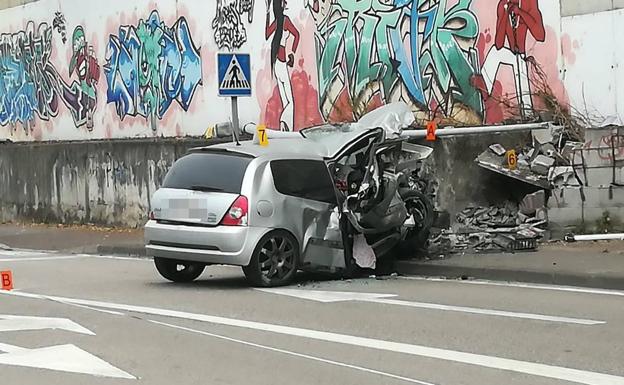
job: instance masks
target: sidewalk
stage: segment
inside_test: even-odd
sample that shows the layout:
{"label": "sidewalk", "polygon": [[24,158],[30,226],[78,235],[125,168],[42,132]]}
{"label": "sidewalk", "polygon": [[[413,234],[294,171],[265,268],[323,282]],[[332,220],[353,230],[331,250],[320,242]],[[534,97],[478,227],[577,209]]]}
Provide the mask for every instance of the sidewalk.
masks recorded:
{"label": "sidewalk", "polygon": [[[396,270],[403,275],[456,278],[469,278],[592,287],[624,290],[624,242],[597,242],[559,243],[541,245],[538,252],[509,254],[456,255],[444,259],[397,261]],[[79,226],[19,225],[7,224],[0,226],[0,250],[4,245],[14,248],[61,251],[68,253],[75,253],[144,256],[143,237],[143,230],[115,229],[108,229],[89,226]]]}
{"label": "sidewalk", "polygon": [[504,281],[510,281],[577,286],[624,290],[624,241],[612,242],[588,242],[543,244],[536,252],[509,254],[454,255],[443,259],[399,261],[396,268],[401,274],[466,279],[471,278]]}
{"label": "sidewalk", "polygon": [[117,229],[101,228],[90,226],[61,226],[30,224],[21,225],[13,224],[0,224],[0,250],[4,245],[13,248],[58,251],[77,254],[81,253],[88,254],[114,254],[140,256],[145,256],[145,251],[143,245],[143,229]]}

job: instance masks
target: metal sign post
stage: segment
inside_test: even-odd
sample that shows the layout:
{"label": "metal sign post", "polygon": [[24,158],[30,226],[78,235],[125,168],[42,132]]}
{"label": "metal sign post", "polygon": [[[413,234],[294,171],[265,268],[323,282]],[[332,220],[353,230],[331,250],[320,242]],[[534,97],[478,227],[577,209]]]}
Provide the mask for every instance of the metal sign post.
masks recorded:
{"label": "metal sign post", "polygon": [[233,137],[234,141],[239,144],[240,125],[239,121],[238,104],[238,97],[248,97],[252,95],[251,81],[250,54],[218,53],[218,74],[219,88],[218,92],[219,96],[227,97],[231,98]]}
{"label": "metal sign post", "polygon": [[238,103],[238,97],[231,97],[231,111],[232,115],[233,133],[233,138],[237,145],[240,145],[239,140],[239,132],[240,128],[239,126]]}

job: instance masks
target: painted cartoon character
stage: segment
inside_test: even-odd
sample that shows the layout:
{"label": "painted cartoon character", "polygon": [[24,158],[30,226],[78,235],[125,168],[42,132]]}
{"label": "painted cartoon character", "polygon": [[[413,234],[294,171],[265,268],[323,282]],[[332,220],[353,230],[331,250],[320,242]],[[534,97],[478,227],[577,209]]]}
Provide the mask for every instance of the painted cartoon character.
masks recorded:
{"label": "painted cartoon character", "polygon": [[69,75],[73,76],[74,72],[78,78],[78,82],[74,81],[71,86],[63,85],[63,100],[70,108],[77,126],[81,126],[86,123],[88,129],[92,131],[93,125],[93,115],[97,105],[97,100],[96,87],[100,77],[100,67],[98,63],[92,46],[88,45],[86,40],[84,31],[82,27],[78,25],[75,29],[72,36],[72,48],[73,52],[69,68]]}
{"label": "painted cartoon character", "polygon": [[[267,8],[265,37],[268,41],[272,36],[271,45],[271,64],[273,73],[277,81],[281,100],[283,108],[280,118],[280,130],[285,131],[294,131],[294,103],[293,94],[288,67],[294,67],[294,55],[298,48],[300,37],[300,33],[286,14],[287,0],[267,0]],[[293,36],[292,50],[288,51],[287,44],[290,36]],[[271,3],[274,17],[274,21],[270,22],[270,17]]]}
{"label": "painted cartoon character", "polygon": [[529,32],[537,42],[545,42],[545,29],[542,14],[539,8],[538,0],[499,0],[497,8],[497,17],[495,43],[488,53],[481,70],[481,74],[473,78],[473,84],[484,93],[484,99],[490,96],[501,64],[513,67],[515,80],[516,92],[521,108],[521,115],[525,117],[532,112],[532,99],[530,89],[528,62],[534,60],[532,57],[527,56],[526,47]]}

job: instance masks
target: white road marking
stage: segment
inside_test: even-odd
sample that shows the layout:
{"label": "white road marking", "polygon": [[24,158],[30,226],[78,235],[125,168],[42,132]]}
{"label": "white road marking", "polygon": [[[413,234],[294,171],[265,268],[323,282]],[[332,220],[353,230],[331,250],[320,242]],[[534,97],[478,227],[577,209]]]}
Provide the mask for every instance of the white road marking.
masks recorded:
{"label": "white road marking", "polygon": [[574,318],[527,313],[468,307],[419,302],[415,302],[399,300],[389,299],[391,297],[395,297],[398,295],[390,294],[362,293],[354,292],[343,292],[308,290],[290,289],[258,289],[257,290],[273,294],[283,295],[326,303],[349,301],[354,301],[419,308],[444,311],[449,311],[483,315],[536,320],[541,321],[566,323],[584,325],[596,325],[605,324],[605,321]]}
{"label": "white road marking", "polygon": [[242,328],[341,344],[431,358],[502,370],[589,385],[624,385],[624,377],[588,371],[517,360],[410,344],[322,331],[228,318],[171,310],[98,301],[51,296],[13,291],[0,291],[0,294],[27,298],[52,300],[108,309],[205,322],[220,325]]}
{"label": "white road marking", "polygon": [[40,250],[18,249],[0,249],[0,256],[34,256],[39,255],[41,256],[50,254],[55,252],[50,251]]}
{"label": "white road marking", "polygon": [[328,303],[350,301],[366,301],[397,297],[397,294],[385,294],[361,292],[331,291],[311,290],[289,289],[271,288],[273,289],[255,289],[262,292],[274,294],[290,296],[302,299],[311,300],[324,303]]}
{"label": "white road marking", "polygon": [[118,260],[131,261],[152,262],[152,258],[142,257],[129,257],[111,256],[101,255],[103,256],[97,255],[93,255],[89,256],[98,259],[105,259]]}
{"label": "white road marking", "polygon": [[106,314],[119,316],[123,316],[126,314],[124,313],[114,311],[95,308],[89,306],[74,304],[60,301],[56,301],[58,302],[66,305],[89,310],[99,312]]}
{"label": "white road marking", "polygon": [[95,333],[68,319],[64,318],[34,317],[26,316],[0,315],[0,332],[7,331],[43,330],[48,329],[56,329],[69,331],[89,335],[95,335]]}
{"label": "white road marking", "polygon": [[80,259],[85,258],[106,259],[132,261],[146,261],[151,262],[152,259],[136,257],[127,257],[108,255],[82,254],[77,254],[63,255],[62,253],[55,251],[14,250],[6,251],[0,249],[0,262],[15,262],[38,261],[46,261]]}
{"label": "white road marking", "polygon": [[579,287],[573,286],[567,286],[514,282],[491,281],[485,280],[458,280],[439,278],[415,277],[399,277],[400,279],[421,281],[442,282],[478,285],[522,288],[531,289],[546,290],[578,293],[602,295],[619,296],[624,297],[624,291],[604,289]]}
{"label": "white road marking", "polygon": [[22,257],[8,258],[0,259],[0,262],[18,262],[39,261],[47,261],[62,260],[66,260],[86,258],[82,256],[48,256],[44,257]]}
{"label": "white road marking", "polygon": [[10,353],[14,353],[19,352],[26,351],[27,349],[17,346],[1,343],[0,344],[0,352]]}
{"label": "white road marking", "polygon": [[357,370],[369,373],[417,384],[424,385],[435,385],[431,383],[376,370],[362,367],[309,355],[272,347],[232,338],[221,335],[188,328],[152,320],[148,321],[156,324],[189,332],[195,333],[220,339],[262,349],[307,359],[328,364]]}
{"label": "white road marking", "polygon": [[0,355],[0,365],[8,365],[35,368],[75,373],[114,378],[133,379],[137,379],[134,376],[111,365],[107,362],[73,345],[63,345],[33,349],[27,349],[10,345],[0,344],[0,349],[7,352]]}

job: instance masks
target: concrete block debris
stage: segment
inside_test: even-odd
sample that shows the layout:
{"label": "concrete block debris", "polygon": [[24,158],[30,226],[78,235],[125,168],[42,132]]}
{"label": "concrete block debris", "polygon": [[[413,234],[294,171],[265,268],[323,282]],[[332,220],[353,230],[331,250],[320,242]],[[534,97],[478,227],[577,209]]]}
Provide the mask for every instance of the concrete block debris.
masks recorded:
{"label": "concrete block debris", "polygon": [[493,152],[498,156],[502,156],[506,154],[507,150],[502,145],[498,144],[494,144],[488,147]]}
{"label": "concrete block debris", "polygon": [[547,222],[545,218],[545,195],[542,191],[525,198],[531,205],[530,214],[524,214],[517,203],[509,202],[489,207],[479,206],[469,206],[456,215],[457,225],[452,228],[443,230],[431,237],[429,243],[429,255],[441,255],[468,252],[509,252],[521,250],[532,250],[537,248],[537,241],[544,235]]}
{"label": "concrete block debris", "polygon": [[542,175],[548,175],[550,168],[555,165],[555,159],[551,157],[544,155],[538,155],[531,163],[531,170],[536,173]]}
{"label": "concrete block debris", "polygon": [[546,195],[544,190],[540,190],[532,194],[527,195],[519,204],[519,209],[522,214],[529,216],[535,214],[538,209],[545,207],[546,201]]}

